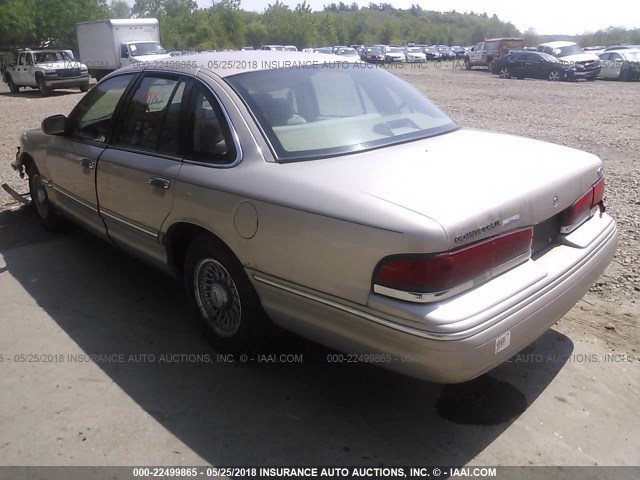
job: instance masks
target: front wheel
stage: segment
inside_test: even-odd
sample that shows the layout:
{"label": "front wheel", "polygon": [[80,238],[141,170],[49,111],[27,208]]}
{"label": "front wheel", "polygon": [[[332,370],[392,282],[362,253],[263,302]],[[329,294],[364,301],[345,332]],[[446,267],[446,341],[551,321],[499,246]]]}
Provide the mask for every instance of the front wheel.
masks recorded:
{"label": "front wheel", "polygon": [[487,64],[488,71],[491,73],[494,73],[494,67],[493,60],[489,60]]}
{"label": "front wheel", "polygon": [[499,70],[499,77],[502,78],[507,79],[511,78],[511,73],[509,69],[510,68],[504,67]]}
{"label": "front wheel", "polygon": [[49,89],[46,85],[45,81],[43,77],[38,77],[37,82],[38,89],[41,96],[45,97],[49,95],[50,91]]}
{"label": "front wheel", "polygon": [[561,76],[559,72],[557,71],[551,71],[548,76],[549,81],[559,81],[561,78]]}
{"label": "front wheel", "polygon": [[190,307],[208,338],[215,348],[221,351],[234,353],[255,352],[265,343],[270,327],[270,322],[263,311],[257,294],[240,263],[230,250],[209,235],[202,235],[194,240],[187,249],[184,272],[184,285]]}
{"label": "front wheel", "polygon": [[470,60],[469,58],[465,58],[464,63],[464,67],[465,65],[466,70],[470,70],[471,68]]}
{"label": "front wheel", "polygon": [[31,166],[28,172],[30,195],[38,217],[45,230],[50,231],[59,231],[62,225],[62,219],[49,200],[45,185],[37,167]]}

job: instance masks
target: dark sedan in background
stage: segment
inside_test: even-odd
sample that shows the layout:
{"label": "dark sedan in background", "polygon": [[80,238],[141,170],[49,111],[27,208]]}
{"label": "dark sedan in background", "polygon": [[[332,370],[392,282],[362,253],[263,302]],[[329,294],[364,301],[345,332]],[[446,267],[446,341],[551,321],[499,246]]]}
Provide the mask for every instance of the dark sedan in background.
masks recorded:
{"label": "dark sedan in background", "polygon": [[570,80],[574,79],[574,71],[575,67],[562,61],[555,57],[546,53],[523,51],[512,53],[495,61],[495,72],[502,78],[532,78],[547,79],[551,81]]}

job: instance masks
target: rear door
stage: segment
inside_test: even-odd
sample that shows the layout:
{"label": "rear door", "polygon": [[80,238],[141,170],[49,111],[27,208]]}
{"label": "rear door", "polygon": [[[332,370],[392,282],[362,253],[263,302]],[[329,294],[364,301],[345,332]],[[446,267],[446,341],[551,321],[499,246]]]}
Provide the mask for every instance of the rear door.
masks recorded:
{"label": "rear door", "polygon": [[181,166],[185,127],[184,119],[186,104],[185,99],[191,84],[190,79],[174,74],[149,72],[141,76],[131,91],[118,117],[118,126],[108,147],[100,158],[97,175],[97,193],[101,215],[107,227],[109,237],[121,247],[146,256],[149,260],[164,264],[164,254],[159,242],[159,232],[173,205],[176,178]]}
{"label": "rear door", "polygon": [[96,193],[96,167],[100,156],[106,148],[106,140],[111,127],[115,110],[126,90],[136,74],[131,73],[110,78],[99,84],[86,94],[70,114],[67,123],[67,130],[64,135],[52,136],[47,149],[47,167],[53,188],[54,201],[60,208],[98,234],[106,236],[105,227],[98,214],[98,205]]}

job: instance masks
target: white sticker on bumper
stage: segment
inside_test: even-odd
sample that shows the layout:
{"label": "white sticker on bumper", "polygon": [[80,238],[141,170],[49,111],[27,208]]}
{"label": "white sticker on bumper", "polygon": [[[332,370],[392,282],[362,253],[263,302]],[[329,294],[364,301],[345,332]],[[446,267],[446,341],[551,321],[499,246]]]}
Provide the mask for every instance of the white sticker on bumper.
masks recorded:
{"label": "white sticker on bumper", "polygon": [[496,354],[508,347],[510,344],[510,331],[508,331],[497,338],[496,337],[495,346],[495,354]]}

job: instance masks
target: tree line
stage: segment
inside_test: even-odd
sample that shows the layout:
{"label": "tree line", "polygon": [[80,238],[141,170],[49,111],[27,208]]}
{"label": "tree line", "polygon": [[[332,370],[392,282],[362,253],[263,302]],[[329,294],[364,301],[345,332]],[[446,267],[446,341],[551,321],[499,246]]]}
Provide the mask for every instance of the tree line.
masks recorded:
{"label": "tree line", "polygon": [[[433,12],[414,5],[407,9],[398,9],[387,3],[371,3],[364,8],[353,2],[348,4],[343,2],[327,4],[322,11],[313,11],[306,0],[292,8],[278,0],[268,5],[262,13],[241,10],[241,0],[213,0],[209,8],[199,8],[195,0],[136,0],[132,8],[123,0],[2,0],[0,4],[0,48],[52,46],[77,50],[75,24],[79,22],[115,18],[155,17],[159,19],[163,45],[170,50],[195,50],[237,48],[270,44],[295,45],[299,48],[343,44],[403,44],[409,42],[425,44],[471,45],[490,37],[523,36],[528,45],[534,45],[542,39],[532,30],[521,33],[514,25],[483,13]],[[615,43],[640,43],[640,30],[610,29],[588,34],[576,40],[584,45],[607,45]]]}

